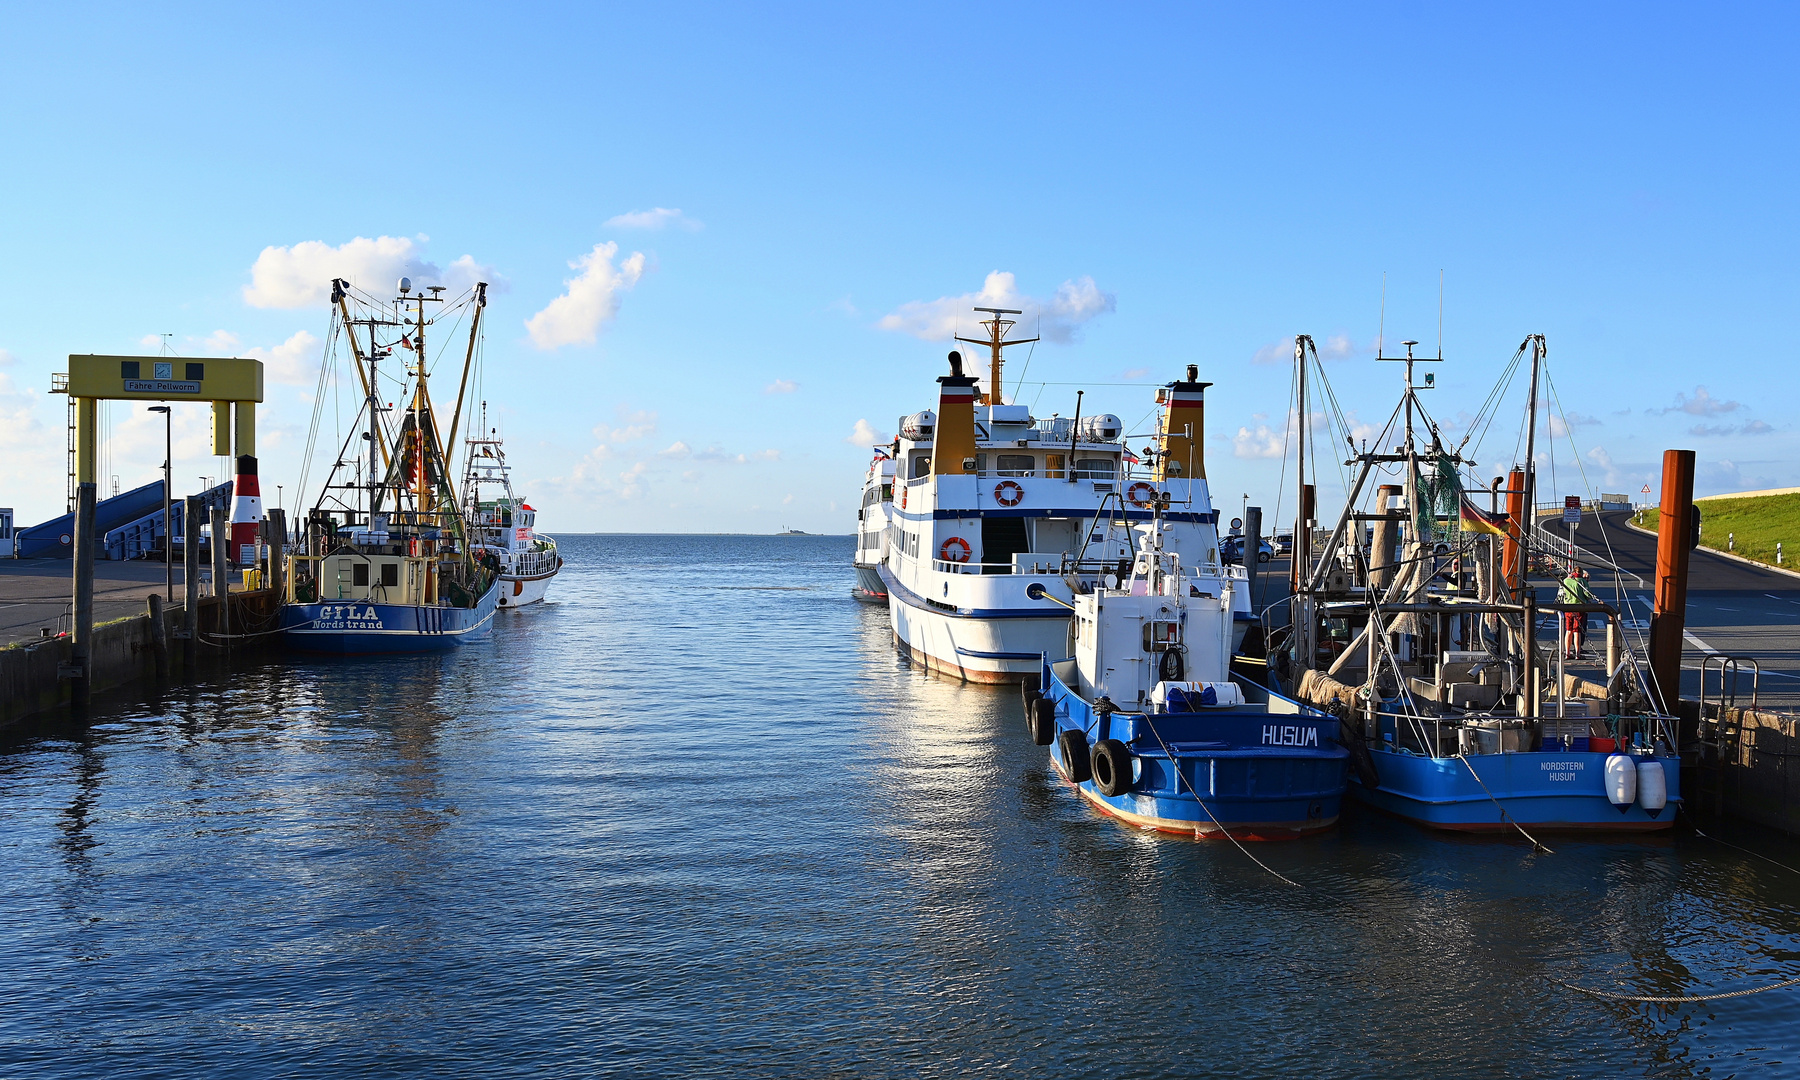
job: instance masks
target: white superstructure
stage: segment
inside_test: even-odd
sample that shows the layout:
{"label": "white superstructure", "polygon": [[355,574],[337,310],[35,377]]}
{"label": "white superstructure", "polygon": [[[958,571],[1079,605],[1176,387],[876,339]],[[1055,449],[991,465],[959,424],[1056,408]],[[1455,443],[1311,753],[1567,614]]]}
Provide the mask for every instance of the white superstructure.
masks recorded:
{"label": "white superstructure", "polygon": [[[1137,552],[1145,548],[1150,529],[1161,527],[1161,548],[1178,556],[1191,590],[1216,597],[1231,595],[1240,614],[1233,644],[1249,618],[1243,568],[1220,564],[1216,523],[1200,455],[1202,390],[1190,366],[1188,380],[1163,386],[1157,444],[1141,463],[1129,454],[1117,416],[1035,419],[1026,406],[978,401],[977,380],[962,373],[960,354],[950,354],[951,374],[940,379],[938,410],[904,417],[892,449],[894,502],[880,575],[886,587],[896,644],[931,669],[977,682],[1009,682],[1037,672],[1043,655],[1056,660],[1070,655],[1069,603],[1106,579],[1128,579]],[[991,324],[996,354],[990,385],[998,384],[998,353],[1006,323],[997,311]],[[1152,507],[1164,496],[1168,502],[1158,526]]]}
{"label": "white superstructure", "polygon": [[880,577],[880,566],[886,555],[885,545],[889,532],[894,494],[895,465],[888,448],[877,448],[865,476],[858,516],[858,539],[854,562],[856,578],[853,594],[857,599],[872,602],[887,602],[887,590]]}
{"label": "white superstructure", "polygon": [[[469,527],[471,548],[492,554],[500,564],[499,608],[523,607],[544,600],[549,584],[563,564],[554,538],[535,532],[535,509],[513,491],[501,439],[490,429],[485,437],[467,439],[464,487],[464,515]],[[482,498],[484,488],[497,497]],[[485,426],[485,403],[481,415]]]}

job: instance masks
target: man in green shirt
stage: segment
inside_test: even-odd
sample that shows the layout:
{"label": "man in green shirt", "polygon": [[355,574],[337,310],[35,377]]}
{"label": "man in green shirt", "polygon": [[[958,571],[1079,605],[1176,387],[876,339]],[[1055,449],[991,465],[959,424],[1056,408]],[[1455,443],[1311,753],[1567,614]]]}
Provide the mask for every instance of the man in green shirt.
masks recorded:
{"label": "man in green shirt", "polygon": [[[1567,612],[1564,616],[1564,630],[1563,653],[1565,659],[1578,659],[1584,642],[1587,614],[1580,612]],[[1596,599],[1585,583],[1586,572],[1578,567],[1571,567],[1561,586],[1560,601],[1566,604],[1593,604]]]}

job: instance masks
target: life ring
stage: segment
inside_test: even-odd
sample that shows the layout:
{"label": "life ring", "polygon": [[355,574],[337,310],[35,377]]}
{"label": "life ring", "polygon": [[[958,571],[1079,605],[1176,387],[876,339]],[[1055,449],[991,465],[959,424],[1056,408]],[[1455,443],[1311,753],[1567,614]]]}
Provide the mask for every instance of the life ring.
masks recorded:
{"label": "life ring", "polygon": [[900,508],[905,509],[907,505],[907,488],[903,486],[901,490],[900,504]]}
{"label": "life ring", "polygon": [[971,545],[964,539],[954,536],[947,539],[940,548],[940,557],[943,561],[957,563],[965,563],[969,561],[972,553]]}
{"label": "life ring", "polygon": [[1010,507],[1018,505],[1024,498],[1024,488],[1013,480],[1003,480],[994,488],[994,497],[999,506]]}
{"label": "life ring", "polygon": [[1151,484],[1140,481],[1132,485],[1127,492],[1127,499],[1133,504],[1140,507],[1149,507],[1156,496],[1156,490]]}

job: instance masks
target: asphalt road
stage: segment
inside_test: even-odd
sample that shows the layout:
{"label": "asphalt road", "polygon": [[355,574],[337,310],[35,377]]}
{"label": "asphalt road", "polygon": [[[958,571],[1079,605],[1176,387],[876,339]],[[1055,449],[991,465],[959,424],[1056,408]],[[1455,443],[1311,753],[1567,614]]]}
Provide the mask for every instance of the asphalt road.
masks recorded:
{"label": "asphalt road", "polygon": [[[72,561],[68,559],[0,559],[0,647],[27,638],[37,638],[45,628],[53,634],[69,630],[73,596]],[[95,561],[94,618],[96,623],[147,612],[146,597],[163,589],[164,568],[160,562],[130,561]],[[182,597],[182,567],[174,568],[175,596]]]}
{"label": "asphalt road", "polygon": [[[1698,697],[1703,663],[1709,655],[1751,658],[1761,665],[1760,683],[1755,688],[1759,705],[1790,711],[1800,710],[1800,577],[1740,562],[1699,548],[1691,551],[1682,688],[1683,697]],[[1602,600],[1628,605],[1647,651],[1647,628],[1652,607],[1657,537],[1629,527],[1630,513],[1586,514],[1575,534],[1576,544],[1614,562],[1625,574],[1591,568],[1590,586]],[[1753,681],[1749,664],[1740,660],[1740,672],[1735,681],[1739,704],[1749,704]],[[1707,682],[1708,695],[1716,697],[1721,689],[1716,659]]]}
{"label": "asphalt road", "polygon": [[[1748,660],[1740,660],[1734,683],[1739,704],[1749,705],[1754,688],[1757,705],[1787,711],[1800,711],[1800,577],[1746,564],[1697,548],[1691,555],[1682,688],[1684,698],[1700,695],[1702,666],[1708,656],[1749,658],[1762,665],[1760,679],[1753,678]],[[1574,534],[1575,543],[1620,567],[1620,574],[1590,564],[1590,587],[1600,599],[1628,611],[1625,622],[1639,656],[1647,656],[1657,537],[1629,528],[1630,513],[1586,514]],[[1278,603],[1287,597],[1288,559],[1266,563],[1254,594],[1259,609]],[[1540,621],[1539,636],[1549,648],[1556,639],[1555,621],[1547,615]],[[1714,659],[1706,682],[1709,695],[1715,699],[1720,692],[1719,660]],[[1597,657],[1604,648],[1604,636],[1596,630],[1589,635],[1587,652]],[[1539,582],[1539,600],[1553,601],[1558,590],[1548,582]],[[1587,663],[1574,668],[1592,678],[1599,668]],[[1276,621],[1285,621],[1285,609],[1277,608]]]}

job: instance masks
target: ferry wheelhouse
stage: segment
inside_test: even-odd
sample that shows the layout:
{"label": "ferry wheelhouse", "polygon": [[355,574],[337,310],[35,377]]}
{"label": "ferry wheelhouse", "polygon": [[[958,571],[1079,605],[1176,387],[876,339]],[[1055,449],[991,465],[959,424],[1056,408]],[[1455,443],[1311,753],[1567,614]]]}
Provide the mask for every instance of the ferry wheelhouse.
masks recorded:
{"label": "ferry wheelhouse", "polygon": [[[1012,310],[977,308],[993,316],[984,322],[992,355],[987,393],[963,369],[960,353],[949,354],[950,374],[939,378],[938,409],[903,417],[892,449],[894,498],[880,578],[886,592],[897,646],[929,669],[976,682],[1016,682],[1038,676],[1043,659],[1070,656],[1069,605],[1076,592],[1129,576],[1133,559],[1155,528],[1162,549],[1179,556],[1191,589],[1219,597],[1227,580],[1244,579],[1244,568],[1222,564],[1201,449],[1204,388],[1191,365],[1187,379],[1162,387],[1156,443],[1141,456],[1130,453],[1118,416],[1079,417],[1034,418],[1026,405],[1001,403],[1002,352]],[[1250,618],[1247,590],[1239,587],[1233,644]],[[1166,493],[1170,507],[1156,521],[1151,506]]]}

